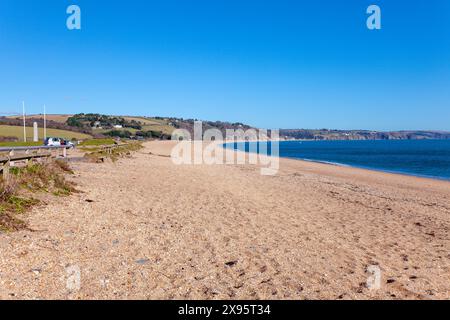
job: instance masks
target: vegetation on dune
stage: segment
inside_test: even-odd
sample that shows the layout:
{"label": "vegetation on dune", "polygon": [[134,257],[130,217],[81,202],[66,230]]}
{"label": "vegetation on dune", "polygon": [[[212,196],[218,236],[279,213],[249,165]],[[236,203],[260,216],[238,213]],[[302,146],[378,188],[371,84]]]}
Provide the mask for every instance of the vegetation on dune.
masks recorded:
{"label": "vegetation on dune", "polygon": [[66,173],[72,173],[72,171],[66,162],[59,160],[43,163],[35,163],[22,168],[11,168],[11,174],[6,180],[0,177],[0,231],[14,231],[27,228],[26,223],[20,219],[20,215],[27,211],[26,210],[39,203],[40,201],[32,197],[32,194],[38,192],[47,192],[59,196],[68,195],[75,191],[73,184],[67,181],[63,174]]}
{"label": "vegetation on dune", "polygon": [[102,148],[100,145],[98,148],[92,149],[87,154],[86,152],[85,157],[91,161],[96,162],[104,162],[107,158],[114,162],[123,157],[130,157],[133,152],[137,151],[142,148],[142,144],[138,142],[130,142],[120,145],[118,145],[112,148]]}
{"label": "vegetation on dune", "polygon": [[83,141],[79,146],[94,146],[111,145],[115,143],[116,142],[112,139],[107,138],[105,139],[92,139]]}
{"label": "vegetation on dune", "polygon": [[53,161],[55,161],[55,165],[59,167],[63,172],[67,173],[72,174],[74,173],[70,166],[68,162],[60,159],[57,159]]}

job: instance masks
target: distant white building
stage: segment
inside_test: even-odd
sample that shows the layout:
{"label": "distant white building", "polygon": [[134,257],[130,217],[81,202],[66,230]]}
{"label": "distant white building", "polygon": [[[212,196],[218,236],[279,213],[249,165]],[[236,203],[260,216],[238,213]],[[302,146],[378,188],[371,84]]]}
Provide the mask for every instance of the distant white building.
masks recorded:
{"label": "distant white building", "polygon": [[94,130],[95,128],[100,129],[102,129],[101,124],[101,122],[99,121],[95,121],[93,125]]}
{"label": "distant white building", "polygon": [[122,129],[124,127],[121,125],[114,125],[114,128],[118,129]]}

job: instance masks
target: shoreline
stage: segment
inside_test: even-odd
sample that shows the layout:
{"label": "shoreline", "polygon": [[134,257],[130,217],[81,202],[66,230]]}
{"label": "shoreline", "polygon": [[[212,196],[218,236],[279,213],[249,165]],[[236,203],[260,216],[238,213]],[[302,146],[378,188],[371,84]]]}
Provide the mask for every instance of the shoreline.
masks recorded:
{"label": "shoreline", "polygon": [[398,171],[392,171],[386,170],[367,167],[361,166],[344,164],[336,162],[332,162],[319,160],[288,157],[279,157],[281,158],[301,161],[317,163],[334,166],[340,167],[349,168],[361,169],[371,171],[399,175],[409,177],[421,178],[435,180],[439,181],[450,182],[450,178],[436,177],[432,176],[409,173]]}
{"label": "shoreline", "polygon": [[[355,165],[336,162],[324,160],[320,160],[304,158],[290,157],[280,155],[279,158],[284,159],[294,160],[306,162],[315,163],[345,168],[352,168],[390,174],[426,179],[448,182],[450,183],[450,177],[442,177],[418,174],[407,172],[391,170],[387,170],[380,168],[374,168],[361,165]],[[249,141],[236,141],[237,142],[224,142],[219,144],[226,150],[230,150],[248,153],[251,153],[248,151],[240,150],[233,147],[230,148],[226,146],[227,144],[240,143],[244,143]],[[311,141],[312,142],[321,141],[319,140],[294,140],[297,142]],[[250,142],[254,143],[261,142],[270,142],[270,140],[266,141],[250,141]],[[362,141],[360,140],[338,140],[341,141]],[[383,140],[362,140],[365,141],[385,141]],[[288,141],[295,141],[293,140],[283,140],[277,142]],[[330,141],[339,141],[337,140],[327,140]],[[434,140],[437,141],[443,141],[441,140]]]}

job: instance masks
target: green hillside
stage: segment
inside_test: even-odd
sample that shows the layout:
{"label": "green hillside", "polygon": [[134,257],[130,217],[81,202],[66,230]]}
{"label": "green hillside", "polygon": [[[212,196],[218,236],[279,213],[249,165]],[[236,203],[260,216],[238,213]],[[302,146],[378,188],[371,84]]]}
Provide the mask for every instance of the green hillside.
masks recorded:
{"label": "green hillside", "polygon": [[[91,136],[86,134],[64,130],[54,129],[49,128],[47,131],[47,136],[52,137],[58,137],[70,140],[74,139],[79,140],[89,139],[92,138]],[[23,141],[23,127],[19,126],[0,125],[0,136],[9,137],[18,137],[19,141]],[[33,127],[27,127],[26,130],[27,140],[32,142],[33,138]],[[39,140],[42,141],[43,139],[43,127],[38,129],[39,136]]]}

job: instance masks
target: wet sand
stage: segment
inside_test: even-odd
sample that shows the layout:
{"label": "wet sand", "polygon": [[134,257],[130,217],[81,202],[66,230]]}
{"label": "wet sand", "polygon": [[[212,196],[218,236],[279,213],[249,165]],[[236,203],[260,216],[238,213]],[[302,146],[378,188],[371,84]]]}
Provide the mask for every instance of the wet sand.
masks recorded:
{"label": "wet sand", "polygon": [[[450,186],[449,182],[281,158],[279,173],[273,176],[262,176],[257,165],[174,165],[169,157],[173,142],[150,142],[130,159],[122,159],[115,163],[98,164],[78,162],[72,164],[76,174],[70,178],[82,192],[63,198],[55,198],[47,204],[35,208],[24,217],[33,230],[0,235],[0,299],[300,299],[450,299]],[[377,266],[381,272],[380,289],[369,289],[366,284],[370,266]],[[79,288],[76,274],[80,270]]]}

